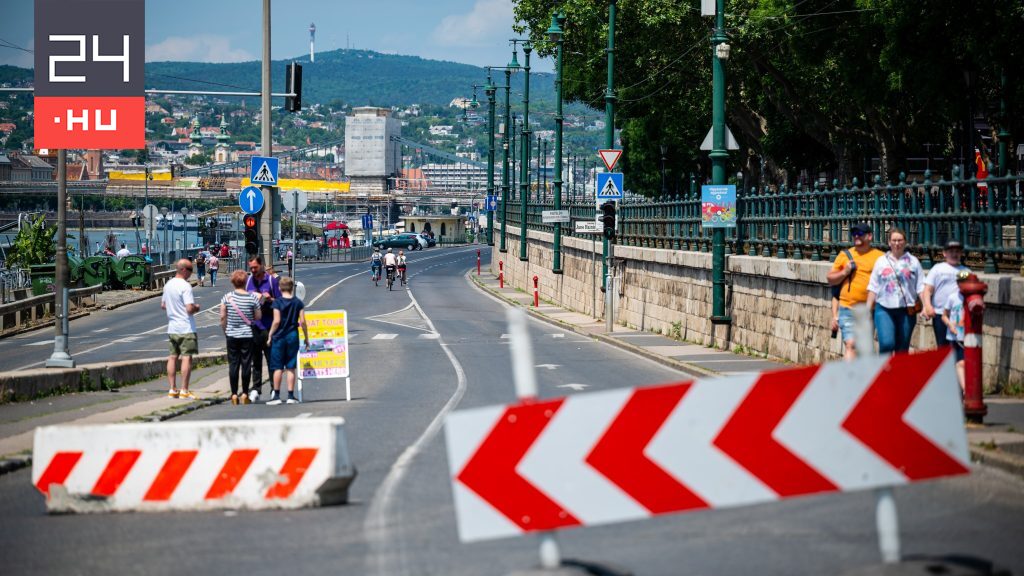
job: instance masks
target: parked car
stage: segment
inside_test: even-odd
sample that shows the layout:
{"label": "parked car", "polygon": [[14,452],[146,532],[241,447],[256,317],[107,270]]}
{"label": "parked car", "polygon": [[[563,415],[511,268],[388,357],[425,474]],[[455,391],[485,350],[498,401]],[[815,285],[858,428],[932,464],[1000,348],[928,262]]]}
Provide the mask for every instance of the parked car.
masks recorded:
{"label": "parked car", "polygon": [[410,251],[418,249],[423,249],[428,243],[417,234],[413,233],[400,233],[377,240],[372,244],[383,249],[390,248],[403,248]]}
{"label": "parked car", "polygon": [[436,247],[436,241],[433,236],[425,232],[421,232],[417,234],[419,234],[420,238],[424,240],[427,244],[425,245],[428,247]]}

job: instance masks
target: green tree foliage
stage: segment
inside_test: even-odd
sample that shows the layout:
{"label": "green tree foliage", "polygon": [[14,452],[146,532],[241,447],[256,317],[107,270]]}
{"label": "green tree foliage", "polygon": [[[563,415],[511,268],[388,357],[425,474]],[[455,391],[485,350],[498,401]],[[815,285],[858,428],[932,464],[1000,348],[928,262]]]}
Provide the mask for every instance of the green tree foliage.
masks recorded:
{"label": "green tree foliage", "polygon": [[56,252],[56,245],[54,241],[54,236],[57,230],[56,224],[47,227],[44,215],[40,215],[20,229],[14,240],[12,248],[8,253],[7,264],[11,267],[28,267],[32,265],[47,263],[53,260]]}
{"label": "green tree foliage", "polygon": [[[1024,121],[1015,113],[1024,103],[1024,60],[1018,31],[1024,28],[1024,4],[1016,0],[982,0],[967,3],[943,0],[728,0],[726,25],[732,50],[727,66],[727,120],[742,149],[732,156],[730,174],[740,169],[756,178],[763,172],[774,182],[796,179],[799,170],[829,173],[841,178],[860,176],[868,159],[879,158],[882,172],[890,177],[906,168],[905,157],[924,156],[927,142],[933,154],[973,159],[961,129],[975,130],[968,109],[992,128],[974,137],[974,144],[994,134],[1003,121],[1014,135],[1023,133]],[[615,67],[616,123],[622,130],[625,169],[634,188],[651,193],[660,187],[660,144],[666,145],[672,191],[690,171],[706,172],[706,153],[697,149],[711,124],[710,18],[699,15],[699,2],[668,0],[618,0]],[[569,98],[602,108],[606,80],[608,2],[565,0],[565,92]],[[541,37],[550,23],[552,4],[549,0],[516,0],[515,12],[545,54],[554,48]],[[999,115],[999,96],[1004,95],[1011,109],[1006,119]],[[1002,72],[1009,78],[1005,94],[999,89]]]}

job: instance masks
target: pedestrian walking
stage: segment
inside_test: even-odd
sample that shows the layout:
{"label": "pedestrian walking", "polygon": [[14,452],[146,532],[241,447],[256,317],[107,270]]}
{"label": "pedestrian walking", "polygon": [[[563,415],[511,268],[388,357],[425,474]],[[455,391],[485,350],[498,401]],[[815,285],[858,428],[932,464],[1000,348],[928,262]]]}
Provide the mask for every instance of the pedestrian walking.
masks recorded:
{"label": "pedestrian walking", "polygon": [[195,261],[196,271],[198,279],[198,285],[203,286],[206,272],[206,268],[208,257],[204,247],[196,254]]}
{"label": "pedestrian walking", "polygon": [[958,240],[951,240],[946,243],[943,250],[944,262],[938,263],[930,269],[924,281],[924,291],[922,295],[923,306],[922,317],[926,319],[931,319],[937,348],[950,345],[951,341],[948,337],[947,324],[942,320],[945,304],[954,292],[958,293],[957,278],[960,273],[969,270],[962,262],[963,246]]}
{"label": "pedestrian walking", "polygon": [[287,268],[289,276],[294,277],[294,254],[292,250],[288,249],[286,256]]}
{"label": "pedestrian walking", "polygon": [[969,279],[971,273],[967,270],[961,270],[957,275],[955,280],[957,289],[951,292],[943,305],[943,314],[934,321],[941,321],[946,328],[948,344],[953,347],[956,363],[956,369],[962,396],[965,388],[964,345],[965,334],[964,313],[964,302],[962,293],[959,289],[959,284]]}
{"label": "pedestrian walking", "polygon": [[283,277],[280,281],[281,298],[276,299],[273,304],[273,321],[267,336],[267,345],[271,347],[271,361],[270,368],[273,373],[273,389],[268,405],[281,404],[280,392],[282,377],[287,372],[288,397],[285,403],[292,404],[299,402],[294,396],[296,375],[297,357],[299,350],[298,328],[302,329],[306,347],[309,348],[309,337],[304,315],[304,303],[294,295],[295,281],[290,277]]}
{"label": "pedestrian walking", "polygon": [[906,251],[906,235],[900,228],[894,227],[889,230],[888,239],[890,251],[876,261],[872,270],[868,286],[868,308],[872,310],[879,347],[879,354],[908,351],[917,313],[924,309],[920,297],[924,290],[924,274],[918,259]]}
{"label": "pedestrian walking", "polygon": [[209,269],[210,278],[211,286],[216,286],[216,282],[219,268],[219,259],[216,255],[216,251],[211,248],[209,257],[207,261],[207,265]]}
{"label": "pedestrian walking", "polygon": [[[170,349],[166,368],[169,385],[168,397],[177,398],[196,399],[196,396],[189,390],[192,356],[198,353],[198,341],[194,315],[200,310],[200,306],[195,302],[192,287],[188,280],[193,271],[193,264],[187,259],[181,259],[176,264],[176,275],[164,287],[160,308],[165,309],[168,320],[168,334]],[[180,392],[176,384],[176,367],[179,356],[181,361],[182,386]]]}
{"label": "pedestrian walking", "polygon": [[270,348],[267,344],[267,336],[273,320],[272,306],[274,301],[281,297],[281,293],[278,279],[270,275],[264,264],[262,256],[253,256],[248,262],[250,273],[246,286],[247,291],[261,296],[261,318],[254,322],[253,328],[252,369],[252,387],[250,391],[250,400],[256,403],[261,393],[263,369],[263,363],[265,358],[268,368],[268,375],[272,377],[270,370]]}
{"label": "pedestrian walking", "polygon": [[831,271],[827,275],[827,282],[834,287],[839,287],[838,300],[838,307],[833,307],[832,329],[840,331],[844,346],[844,357],[849,360],[856,357],[852,307],[868,301],[868,285],[874,265],[883,252],[872,247],[871,243],[873,238],[871,227],[863,222],[850,226],[850,233],[853,244],[852,249],[843,249],[836,258]]}
{"label": "pedestrian walking", "polygon": [[[249,394],[252,370],[253,330],[254,323],[262,318],[259,295],[246,291],[248,276],[243,270],[235,270],[229,278],[234,289],[222,298],[220,305],[220,325],[225,334],[232,404],[250,404]],[[241,375],[241,396],[239,396],[239,375]]]}

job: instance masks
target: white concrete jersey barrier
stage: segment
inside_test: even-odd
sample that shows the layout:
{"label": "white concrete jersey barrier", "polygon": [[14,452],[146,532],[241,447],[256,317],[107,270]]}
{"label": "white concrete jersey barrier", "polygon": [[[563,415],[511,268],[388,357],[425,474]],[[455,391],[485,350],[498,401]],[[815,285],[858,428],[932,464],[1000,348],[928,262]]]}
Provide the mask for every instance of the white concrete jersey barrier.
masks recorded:
{"label": "white concrete jersey barrier", "polygon": [[98,512],[294,508],[347,503],[349,485],[357,474],[348,454],[343,418],[313,418],[39,427],[34,438],[32,482],[45,497],[49,512]]}

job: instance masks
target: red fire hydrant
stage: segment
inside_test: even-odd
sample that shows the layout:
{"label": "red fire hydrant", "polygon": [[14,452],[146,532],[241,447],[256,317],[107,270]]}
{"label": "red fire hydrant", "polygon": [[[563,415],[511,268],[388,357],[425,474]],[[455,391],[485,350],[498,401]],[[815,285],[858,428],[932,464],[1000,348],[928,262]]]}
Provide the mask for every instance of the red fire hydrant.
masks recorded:
{"label": "red fire hydrant", "polygon": [[503,266],[503,261],[499,259],[499,288],[503,288],[504,287]]}
{"label": "red fire hydrant", "polygon": [[536,275],[533,276],[534,292],[534,307],[539,307],[539,289],[538,287],[539,277]]}
{"label": "red fire hydrant", "polygon": [[480,276],[481,272],[481,253],[480,249],[476,249],[477,261],[477,275]]}
{"label": "red fire hydrant", "polygon": [[971,273],[967,280],[959,282],[959,287],[964,299],[964,367],[965,371],[964,408],[965,415],[969,422],[981,423],[988,411],[983,399],[982,333],[985,308],[984,297],[987,291],[987,284],[980,281],[976,275]]}

